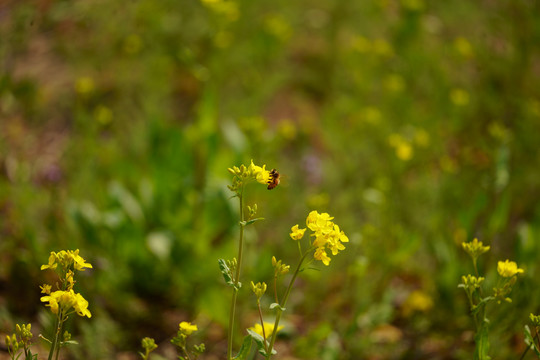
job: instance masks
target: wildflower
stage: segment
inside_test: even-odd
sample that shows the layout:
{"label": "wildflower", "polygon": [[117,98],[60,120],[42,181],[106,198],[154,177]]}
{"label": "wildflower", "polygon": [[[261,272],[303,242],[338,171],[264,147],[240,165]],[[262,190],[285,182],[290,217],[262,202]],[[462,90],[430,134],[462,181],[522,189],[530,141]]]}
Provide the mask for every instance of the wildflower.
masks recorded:
{"label": "wildflower", "polygon": [[41,292],[45,294],[50,294],[52,287],[51,285],[45,284],[41,286],[40,285]]}
{"label": "wildflower", "polygon": [[192,334],[193,332],[198,331],[197,325],[192,324],[189,322],[181,322],[179,325],[179,332],[186,336],[188,336]]}
{"label": "wildflower", "polygon": [[343,243],[350,241],[343,231],[340,230],[339,226],[332,221],[334,218],[327,213],[320,214],[316,211],[311,211],[306,220],[307,227],[315,233],[310,236],[315,237],[311,245],[316,248],[314,255],[314,259],[321,261],[326,265],[329,265],[331,259],[327,256],[326,249],[330,250],[333,255],[337,255],[340,251],[345,249]]}
{"label": "wildflower", "polygon": [[79,248],[74,251],[70,250],[63,250],[57,253],[55,252],[51,252],[49,257],[48,264],[41,266],[41,270],[50,269],[56,269],[59,263],[64,269],[69,269],[73,267],[74,270],[83,271],[87,268],[92,268],[91,264],[86,262],[79,254]]}
{"label": "wildflower", "polygon": [[154,350],[158,347],[155,343],[155,340],[152,338],[146,337],[142,339],[141,344],[142,346],[147,352],[148,353]]}
{"label": "wildflower", "polygon": [[94,80],[90,77],[82,77],[76,80],[75,89],[79,94],[84,95],[90,94],[94,89],[95,87]]}
{"label": "wildflower", "polygon": [[49,306],[54,314],[58,314],[60,310],[66,312],[72,308],[76,311],[79,316],[86,316],[89,318],[91,317],[91,313],[88,309],[88,303],[81,294],[76,293],[72,290],[64,291],[60,290],[53,292],[49,295],[41,297],[41,302],[47,302],[49,303],[45,306]]}
{"label": "wildflower", "polygon": [[253,163],[252,159],[249,168],[249,170],[256,181],[264,185],[268,184],[268,182],[270,179],[270,171],[269,171],[265,169],[266,165],[261,166],[263,167],[258,166]]}
{"label": "wildflower", "polygon": [[485,253],[490,250],[490,246],[484,246],[482,242],[478,241],[478,238],[473,238],[475,239],[471,242],[463,242],[462,245],[463,249],[473,258],[473,261],[476,261],[477,258],[484,253]]}
{"label": "wildflower", "polygon": [[258,282],[257,284],[254,284],[252,280],[251,283],[251,288],[254,293],[256,296],[258,301],[259,301],[266,291],[267,287],[267,284],[263,282],[263,283]]}
{"label": "wildflower", "polygon": [[457,88],[451,91],[450,96],[451,101],[457,106],[464,106],[468,104],[470,99],[470,95],[469,94],[466,90]]}
{"label": "wildflower", "polygon": [[291,228],[291,231],[290,235],[293,240],[299,240],[303,237],[306,230],[305,228],[303,229],[299,229],[299,224],[295,225]]}
{"label": "wildflower", "polygon": [[282,261],[281,260],[277,261],[274,255],[272,258],[272,265],[274,268],[274,275],[276,278],[281,275],[284,275],[288,273],[290,269],[290,265],[288,265],[282,264]]}
{"label": "wildflower", "polygon": [[531,313],[530,315],[530,319],[533,323],[536,326],[540,326],[540,315],[535,315]]}
{"label": "wildflower", "polygon": [[324,247],[318,247],[315,252],[314,257],[317,260],[322,261],[324,265],[328,266],[331,260],[327,255],[324,249]]}
{"label": "wildflower", "polygon": [[429,295],[422,291],[416,290],[411,293],[408,297],[403,306],[403,312],[406,317],[416,311],[421,312],[425,312],[430,310],[433,306],[433,300]]}
{"label": "wildflower", "polygon": [[472,290],[479,288],[480,288],[481,284],[485,279],[484,277],[476,277],[472,275],[468,274],[467,276],[462,276],[463,287]]}
{"label": "wildflower", "polygon": [[[257,323],[252,327],[248,329],[251,330],[256,333],[264,337],[265,335],[267,336],[272,334],[274,330],[274,324],[272,323],[264,322],[264,330],[263,327],[258,323]],[[279,332],[282,328],[283,330],[283,326],[278,326],[277,331]]]}
{"label": "wildflower", "polygon": [[497,270],[500,275],[505,278],[509,278],[514,276],[519,273],[523,273],[524,269],[518,268],[516,263],[512,261],[506,260],[505,262],[501,261],[498,262]]}

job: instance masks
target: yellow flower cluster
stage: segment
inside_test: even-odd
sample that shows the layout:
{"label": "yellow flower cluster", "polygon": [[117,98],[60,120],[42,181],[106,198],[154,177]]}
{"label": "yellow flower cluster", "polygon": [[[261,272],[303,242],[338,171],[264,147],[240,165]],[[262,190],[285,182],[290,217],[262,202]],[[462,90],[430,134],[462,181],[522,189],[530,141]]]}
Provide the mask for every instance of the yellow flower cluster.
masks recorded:
{"label": "yellow flower cluster", "polygon": [[462,245],[463,249],[472,257],[474,261],[481,255],[486,252],[490,250],[490,246],[484,246],[483,243],[476,238],[474,238],[474,240],[470,242],[463,242]]}
{"label": "yellow flower cluster", "polygon": [[184,321],[179,324],[179,332],[184,335],[187,336],[191,335],[193,332],[198,331],[197,325],[186,322]]}
{"label": "yellow flower cluster", "polygon": [[259,301],[262,296],[263,296],[267,289],[267,284],[263,282],[263,283],[258,282],[256,285],[252,280],[251,282],[251,288],[253,292],[256,296],[258,300]]}
{"label": "yellow flower cluster", "polygon": [[17,353],[19,349],[26,348],[31,345],[31,340],[33,335],[31,332],[31,324],[22,325],[16,324],[16,331],[12,336],[6,335],[5,342],[6,345],[10,354],[13,354],[12,357]]}
{"label": "yellow flower cluster", "polygon": [[504,277],[505,278],[509,278],[514,276],[519,273],[523,273],[524,269],[518,268],[516,263],[512,261],[507,260],[505,261],[499,261],[498,263],[497,270],[500,276]]}
{"label": "yellow flower cluster", "polygon": [[61,289],[52,292],[52,286],[47,284],[40,287],[42,293],[47,294],[39,299],[47,305],[54,314],[61,314],[65,317],[72,308],[78,315],[83,316],[91,317],[91,313],[88,309],[88,301],[80,294],[74,292],[73,288],[75,283],[73,270],[84,271],[88,268],[92,268],[91,264],[86,262],[79,254],[79,249],[75,250],[63,250],[57,253],[51,252],[47,264],[41,266],[41,270],[51,269],[54,270],[59,269],[62,284]]}
{"label": "yellow flower cluster", "polygon": [[250,165],[246,166],[242,164],[240,167],[234,166],[232,168],[228,168],[228,170],[234,177],[232,186],[228,186],[231,191],[237,192],[239,188],[250,180],[255,180],[259,183],[267,186],[271,178],[270,171],[266,170],[266,165],[260,166],[254,164],[252,159]]}
{"label": "yellow flower cluster", "polygon": [[[312,236],[315,238],[310,245],[315,248],[314,259],[321,261],[328,266],[331,260],[326,251],[327,250],[331,251],[332,255],[337,255],[340,251],[345,249],[343,243],[350,241],[347,236],[340,230],[339,226],[332,221],[334,218],[327,213],[320,214],[316,211],[311,211],[306,220],[307,227],[313,232]],[[297,224],[292,227],[290,235],[293,240],[300,240],[303,236],[306,229],[299,229]]]}
{"label": "yellow flower cluster", "polygon": [[[264,332],[263,330],[263,326],[262,326],[258,323],[257,323],[252,327],[248,329],[251,330],[260,335],[263,336],[270,337],[274,330],[274,323],[264,322]],[[283,326],[278,326],[277,331],[279,332],[282,328],[283,330]]]}
{"label": "yellow flower cluster", "polygon": [[71,250],[63,250],[57,253],[55,252],[51,252],[49,257],[48,264],[41,266],[41,270],[50,269],[56,269],[59,263],[64,269],[74,269],[79,271],[83,271],[87,268],[92,268],[91,264],[85,262],[85,261],[79,254],[79,249],[73,251]]}
{"label": "yellow flower cluster", "polygon": [[88,302],[81,294],[73,292],[73,289],[68,289],[70,290],[64,291],[60,290],[53,292],[46,296],[41,297],[41,302],[47,302],[49,303],[45,306],[49,306],[54,314],[58,314],[59,310],[64,314],[68,312],[72,307],[78,315],[83,316],[91,317],[91,313],[88,309]]}

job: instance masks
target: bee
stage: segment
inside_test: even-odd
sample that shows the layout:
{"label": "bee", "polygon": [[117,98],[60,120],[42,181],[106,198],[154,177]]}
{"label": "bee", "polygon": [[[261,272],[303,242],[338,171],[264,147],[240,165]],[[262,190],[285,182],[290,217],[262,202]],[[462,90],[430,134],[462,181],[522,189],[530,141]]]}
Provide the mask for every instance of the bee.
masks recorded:
{"label": "bee", "polygon": [[267,189],[270,190],[274,189],[280,182],[280,176],[279,172],[275,169],[272,169],[269,174],[270,176],[268,183]]}

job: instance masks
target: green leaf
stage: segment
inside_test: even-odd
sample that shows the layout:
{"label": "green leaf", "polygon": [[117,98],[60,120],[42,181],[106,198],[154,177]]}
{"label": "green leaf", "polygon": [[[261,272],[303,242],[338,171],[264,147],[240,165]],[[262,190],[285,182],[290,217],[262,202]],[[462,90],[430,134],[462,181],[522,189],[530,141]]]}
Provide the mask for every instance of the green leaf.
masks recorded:
{"label": "green leaf", "polygon": [[273,303],[269,306],[270,310],[272,310],[276,308],[280,309],[282,312],[286,310],[287,309],[282,307],[277,303]]}
{"label": "green leaf", "polygon": [[250,335],[246,335],[248,336],[245,336],[241,347],[238,353],[233,359],[236,360],[245,360],[249,353],[251,349],[252,342],[252,338]]}
{"label": "green leaf", "polygon": [[222,274],[226,283],[227,284],[233,287],[238,290],[237,286],[235,285],[231,276],[231,272],[229,267],[224,259],[218,259],[218,263]]}
{"label": "green leaf", "polygon": [[540,350],[537,346],[534,340],[534,338],[527,324],[524,326],[525,342],[529,348],[534,350],[537,356],[540,357]]}
{"label": "green leaf", "polygon": [[488,355],[490,345],[488,337],[488,329],[489,325],[488,321],[484,320],[480,329],[476,335],[475,340],[476,346],[474,356],[474,360],[489,360],[491,359]]}
{"label": "green leaf", "polygon": [[257,218],[249,220],[245,222],[243,223],[245,223],[244,226],[245,226],[255,223],[256,221],[260,221],[265,219],[263,218]]}
{"label": "green leaf", "polygon": [[[265,341],[263,337],[255,332],[249,329],[247,329],[248,332],[251,337],[255,342],[257,345],[258,350],[260,354],[266,357],[267,355],[265,344]],[[276,349],[272,349],[272,355],[278,354],[277,353]],[[266,342],[267,346],[269,345],[267,341]]]}

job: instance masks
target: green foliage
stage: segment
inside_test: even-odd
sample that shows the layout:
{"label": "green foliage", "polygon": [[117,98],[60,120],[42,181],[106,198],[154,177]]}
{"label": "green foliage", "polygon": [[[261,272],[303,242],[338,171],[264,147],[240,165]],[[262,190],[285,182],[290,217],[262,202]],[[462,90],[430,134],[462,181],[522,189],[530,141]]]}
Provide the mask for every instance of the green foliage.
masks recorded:
{"label": "green foliage", "polygon": [[[0,265],[1,331],[7,333],[21,317],[45,328],[45,317],[36,312],[39,285],[49,280],[38,270],[50,251],[79,248],[95,267],[90,276],[80,276],[77,286],[84,290],[94,317],[69,329],[81,345],[64,349],[78,358],[92,360],[116,357],[116,353],[136,348],[148,328],[157,340],[174,332],[170,318],[198,315],[216,325],[212,336],[223,336],[228,307],[214,259],[234,257],[238,209],[226,186],[231,176],[223,169],[252,159],[280,170],[283,186],[249,196],[262,205],[258,215],[268,220],[246,228],[246,260],[242,271],[260,279],[272,277],[268,254],[290,263],[284,244],[291,223],[298,222],[307,209],[331,210],[351,239],[348,251],[325,272],[304,271],[301,291],[286,307],[294,310],[294,340],[281,339],[293,357],[313,359],[334,351],[326,341],[332,328],[339,336],[342,358],[367,358],[376,353],[387,358],[470,358],[475,344],[468,332],[467,302],[455,286],[461,275],[471,271],[457,245],[476,236],[492,246],[485,263],[507,255],[526,270],[512,292],[513,306],[490,312],[492,342],[490,352],[501,358],[518,358],[514,344],[530,312],[539,312],[540,218],[538,176],[540,166],[538,74],[540,31],[537,3],[531,1],[453,2],[417,0],[275,2],[269,3],[234,0],[181,2],[173,0],[18,1],[0,5]],[[422,291],[435,305],[427,310],[406,302],[414,291]],[[221,358],[224,349],[217,344],[206,351]],[[300,341],[304,336],[317,342],[317,348]]]}

